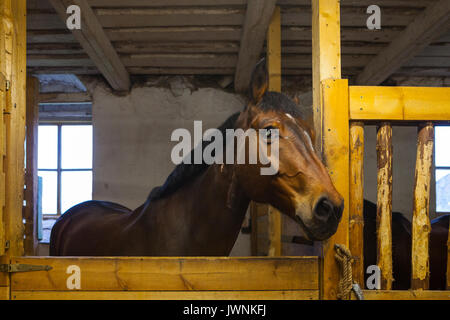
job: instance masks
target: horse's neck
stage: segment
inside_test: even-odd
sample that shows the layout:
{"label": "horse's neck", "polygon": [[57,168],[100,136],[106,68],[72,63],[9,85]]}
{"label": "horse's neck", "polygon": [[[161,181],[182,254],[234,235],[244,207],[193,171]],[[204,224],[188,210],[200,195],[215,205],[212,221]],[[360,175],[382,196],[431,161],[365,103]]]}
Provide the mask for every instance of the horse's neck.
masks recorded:
{"label": "horse's neck", "polygon": [[[191,183],[184,186],[171,195],[158,201],[157,208],[151,208],[149,215],[157,216],[158,225],[166,225],[167,229],[177,233],[181,240],[183,246],[190,249],[184,254],[205,255],[228,255],[232,248],[239,233],[250,200],[244,195],[237,182],[233,177],[232,165],[211,165],[203,174],[199,176]],[[151,223],[155,224],[154,219]]]}

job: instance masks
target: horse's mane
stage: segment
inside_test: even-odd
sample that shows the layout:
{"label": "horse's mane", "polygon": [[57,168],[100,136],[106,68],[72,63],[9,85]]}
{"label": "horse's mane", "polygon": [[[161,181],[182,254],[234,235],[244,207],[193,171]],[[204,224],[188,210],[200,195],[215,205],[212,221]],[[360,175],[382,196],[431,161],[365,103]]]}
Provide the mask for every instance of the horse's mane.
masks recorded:
{"label": "horse's mane", "polygon": [[[172,194],[187,183],[191,181],[205,171],[210,166],[203,162],[200,164],[194,164],[194,149],[186,156],[191,158],[190,164],[181,163],[177,165],[170,175],[167,178],[165,182],[162,186],[156,187],[151,191],[148,197],[148,201],[153,201],[161,199]],[[276,92],[266,92],[259,106],[264,111],[268,111],[273,110],[288,113],[295,117],[304,117],[299,107],[290,99],[284,94]],[[239,112],[231,115],[218,129],[224,137],[227,129],[234,129],[236,121],[240,114]],[[212,141],[204,141],[195,148],[202,148],[203,151]],[[224,150],[226,142],[224,138]]]}
{"label": "horse's mane", "polygon": [[[168,177],[163,185],[159,187],[155,187],[151,192],[148,198],[151,201],[163,198],[175,192],[182,186],[205,171],[210,166],[203,162],[203,158],[201,164],[194,164],[194,149],[186,156],[191,159],[190,164],[182,163],[177,165],[170,175]],[[224,137],[227,129],[233,129],[236,121],[240,113],[239,112],[231,115],[218,129]],[[195,148],[201,148],[203,149],[214,141],[204,141]],[[226,142],[224,138],[224,147]]]}

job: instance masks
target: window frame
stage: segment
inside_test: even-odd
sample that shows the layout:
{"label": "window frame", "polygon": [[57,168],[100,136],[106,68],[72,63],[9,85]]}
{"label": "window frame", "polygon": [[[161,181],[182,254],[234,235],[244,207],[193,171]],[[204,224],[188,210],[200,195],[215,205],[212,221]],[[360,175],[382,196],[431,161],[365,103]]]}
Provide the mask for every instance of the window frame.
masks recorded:
{"label": "window frame", "polygon": [[[434,141],[433,156],[434,176],[435,181],[434,182],[434,186],[435,206],[435,211],[437,215],[449,214],[450,212],[449,210],[439,211],[438,208],[438,202],[437,183],[436,174],[438,170],[450,170],[450,165],[448,166],[437,166],[436,163],[436,134],[434,131]],[[437,127],[446,127],[450,128],[450,124],[436,124],[434,129],[436,130]]]}
{"label": "window frame", "polygon": [[64,212],[61,212],[62,190],[62,172],[92,172],[93,176],[93,162],[90,169],[82,168],[84,169],[62,169],[62,126],[83,126],[88,125],[93,126],[92,121],[40,121],[38,126],[57,126],[57,169],[40,169],[38,163],[37,170],[39,176],[39,172],[57,172],[57,213],[55,214],[42,213],[42,219],[56,219],[60,217]]}

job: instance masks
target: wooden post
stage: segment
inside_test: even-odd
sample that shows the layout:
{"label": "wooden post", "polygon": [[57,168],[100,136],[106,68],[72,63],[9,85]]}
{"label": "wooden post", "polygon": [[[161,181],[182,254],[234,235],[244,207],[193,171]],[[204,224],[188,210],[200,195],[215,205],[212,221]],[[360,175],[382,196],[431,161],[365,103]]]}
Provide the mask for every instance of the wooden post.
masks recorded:
{"label": "wooden post", "polygon": [[321,81],[328,79],[341,79],[341,68],[340,27],[340,0],[312,0],[312,45],[313,71],[312,75],[313,81],[313,103],[314,125],[316,133],[316,150],[322,152],[324,143],[323,134],[323,118],[327,116],[323,111],[321,85]]}
{"label": "wooden post", "polygon": [[364,272],[363,239],[364,218],[363,214],[364,200],[363,188],[364,184],[364,176],[363,172],[364,166],[364,123],[360,122],[352,122],[350,128],[350,193],[349,197],[350,201],[349,206],[349,213],[350,217],[349,228],[350,232],[349,239],[349,248],[355,260],[352,268],[353,274],[353,280],[357,282],[364,289]]}
{"label": "wooden post", "polygon": [[27,77],[27,95],[26,118],[26,168],[25,183],[26,187],[24,196],[26,203],[23,216],[25,223],[25,232],[24,247],[25,255],[35,255],[38,243],[37,234],[37,186],[38,182],[37,169],[37,152],[38,132],[39,110],[39,79],[32,77]]}
{"label": "wooden post", "polygon": [[[316,150],[323,155],[330,174],[338,190],[345,199],[345,209],[338,229],[335,235],[323,243],[323,261],[321,271],[322,276],[321,287],[321,299],[337,299],[336,292],[339,280],[339,267],[335,258],[334,245],[339,243],[348,247],[348,195],[349,170],[348,147],[349,143],[348,102],[348,92],[344,94],[345,89],[327,90],[330,94],[334,91],[340,94],[334,98],[328,97],[334,101],[326,107],[324,102],[322,82],[327,79],[341,79],[340,23],[340,0],[312,0],[312,22],[313,80],[313,103],[314,125],[316,133]],[[336,86],[346,86],[340,83]],[[336,149],[339,145],[343,149]]]}
{"label": "wooden post", "polygon": [[377,230],[377,264],[381,271],[381,289],[387,290],[391,290],[393,278],[392,271],[392,230],[391,226],[392,220],[392,156],[393,152],[392,145],[392,126],[388,123],[382,123],[377,132],[377,166],[378,170],[377,181],[377,216],[376,220]]}
{"label": "wooden post", "polygon": [[[9,246],[0,260],[2,264],[10,262],[10,257],[23,255],[23,229],[22,216],[24,181],[24,143],[25,139],[26,81],[26,0],[2,0],[0,4],[0,72],[4,77],[7,84],[6,97],[3,110],[3,138],[6,143],[2,169],[5,175],[5,188],[4,192],[5,200],[3,209],[4,237]],[[0,288],[9,287],[9,278],[7,274],[0,272]],[[10,298],[8,293],[6,297],[2,298]]]}
{"label": "wooden post", "polygon": [[419,128],[417,148],[414,193],[412,235],[412,270],[411,289],[429,289],[429,242],[431,227],[429,215],[431,173],[434,138],[434,124],[429,122]]}
{"label": "wooden post", "polygon": [[[280,8],[276,7],[267,32],[267,62],[269,78],[269,86],[268,90],[271,91],[281,92],[281,21]],[[282,249],[281,232],[282,234],[281,214],[278,210],[270,206],[268,207],[268,225],[269,245],[268,256],[282,256]]]}
{"label": "wooden post", "polygon": [[335,244],[341,244],[348,248],[349,244],[349,161],[349,113],[344,111],[349,110],[348,87],[348,80],[341,79],[337,80],[330,79],[322,81],[323,95],[323,111],[325,116],[323,120],[324,157],[332,181],[338,191],[344,199],[345,206],[340,223],[336,232],[331,238],[323,242],[323,263],[322,286],[322,299],[337,299],[337,290],[340,277],[340,273],[339,266],[335,257]]}

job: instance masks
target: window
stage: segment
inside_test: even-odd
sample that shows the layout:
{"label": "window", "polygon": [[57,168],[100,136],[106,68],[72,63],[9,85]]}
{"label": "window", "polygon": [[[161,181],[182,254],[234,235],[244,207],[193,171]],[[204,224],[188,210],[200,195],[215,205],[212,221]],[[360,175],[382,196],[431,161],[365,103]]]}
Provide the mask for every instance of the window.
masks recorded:
{"label": "window", "polygon": [[92,162],[93,158],[92,154],[93,144],[92,125],[78,124],[74,125],[66,124],[39,124],[38,141],[38,174],[42,179],[42,214],[55,216],[62,214],[76,204],[92,199]]}
{"label": "window", "polygon": [[450,126],[436,126],[435,131],[435,151],[436,183],[436,212],[450,212],[450,150],[449,146],[450,136]]}

